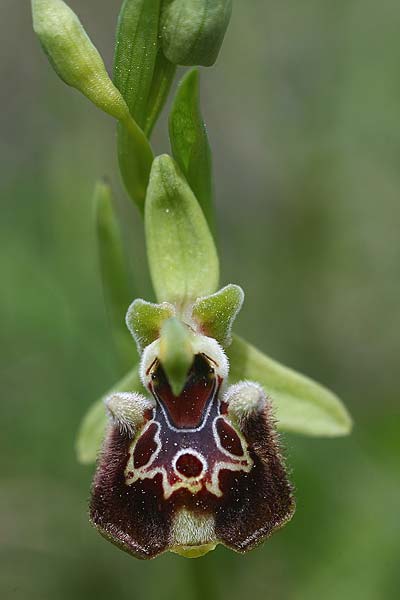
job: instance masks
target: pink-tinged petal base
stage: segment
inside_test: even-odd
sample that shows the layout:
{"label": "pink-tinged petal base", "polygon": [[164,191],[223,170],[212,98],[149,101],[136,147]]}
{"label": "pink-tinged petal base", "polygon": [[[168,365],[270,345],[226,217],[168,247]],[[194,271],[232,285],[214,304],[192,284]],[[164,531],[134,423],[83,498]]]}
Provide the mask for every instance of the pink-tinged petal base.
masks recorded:
{"label": "pink-tinged petal base", "polygon": [[103,535],[125,550],[140,558],[152,558],[167,550],[202,553],[202,549],[221,543],[241,553],[251,549],[290,519],[294,511],[292,492],[280,454],[269,406],[256,413],[252,413],[240,422],[240,430],[230,418],[227,404],[220,401],[221,380],[215,375],[211,361],[203,355],[197,355],[183,392],[177,399],[172,394],[160,363],[155,363],[149,389],[156,402],[154,410],[148,412],[146,421],[135,437],[114,425],[110,426],[94,482],[90,511],[92,522]]}

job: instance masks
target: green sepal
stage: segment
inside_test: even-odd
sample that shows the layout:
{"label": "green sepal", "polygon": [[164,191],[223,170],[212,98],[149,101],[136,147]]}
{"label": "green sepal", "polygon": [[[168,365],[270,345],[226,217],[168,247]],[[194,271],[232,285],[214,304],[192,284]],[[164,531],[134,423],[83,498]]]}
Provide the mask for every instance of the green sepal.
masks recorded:
{"label": "green sepal", "polygon": [[153,78],[148,98],[146,110],[146,119],[144,125],[144,132],[149,139],[154,126],[165,104],[176,73],[176,66],[167,59],[161,49],[158,52],[153,74]]}
{"label": "green sepal", "polygon": [[193,193],[175,162],[169,155],[163,155],[154,159],[145,203],[145,227],[147,250],[151,276],[158,301],[166,301],[175,305],[178,310],[183,310],[189,304],[194,302],[197,298],[214,293],[218,287],[219,271],[219,262],[214,242],[203,213]]}
{"label": "green sepal", "polygon": [[310,379],[282,365],[268,357],[239,337],[234,336],[233,341],[227,352],[230,363],[230,382],[234,383],[239,381],[250,380],[261,384],[272,402],[279,429],[311,436],[332,437],[348,435],[352,428],[352,420],[347,410],[339,398],[327,389]]}
{"label": "green sepal", "polygon": [[164,0],[161,21],[161,29],[163,48],[165,54],[170,61],[178,65],[193,66],[199,65],[210,66],[214,64],[218,56],[232,13],[232,0]]}
{"label": "green sepal", "polygon": [[186,382],[189,370],[193,363],[194,355],[192,345],[192,335],[188,327],[181,322],[178,318],[172,317],[163,323],[161,330],[159,357],[174,395],[179,396]]}
{"label": "green sepal", "polygon": [[200,298],[193,304],[192,316],[203,334],[216,339],[221,345],[225,347],[229,346],[232,340],[231,330],[234,322],[242,306],[244,298],[244,293],[241,287],[231,283],[214,294],[206,297]]}
{"label": "green sepal", "polygon": [[119,16],[116,40],[116,47],[114,63],[114,82],[124,98],[132,116],[143,130],[146,118],[148,98],[151,86],[158,49],[158,34],[160,10],[160,0],[124,0]]}
{"label": "green sepal", "polygon": [[161,327],[166,320],[174,316],[175,312],[173,305],[167,303],[157,304],[151,303],[141,299],[136,299],[130,306],[126,315],[126,324],[136,343],[140,354],[145,347],[160,337]]}
{"label": "green sepal", "polygon": [[82,421],[79,429],[76,441],[76,452],[78,461],[82,464],[90,464],[96,461],[97,456],[103,440],[108,421],[104,401],[112,392],[135,392],[144,393],[144,389],[140,381],[137,365],[106,394],[92,405],[87,412]]}
{"label": "green sepal", "polygon": [[96,225],[100,271],[102,279],[104,300],[122,371],[125,372],[136,362],[138,357],[130,335],[124,323],[124,318],[132,296],[132,292],[129,288],[127,268],[124,256],[120,229],[113,208],[111,188],[106,182],[102,181],[96,185],[94,197]]}
{"label": "green sepal", "polygon": [[204,213],[211,229],[215,230],[215,219],[213,201],[212,158],[206,128],[200,112],[199,85],[199,71],[195,69],[186,73],[179,84],[169,119],[169,131],[172,153],[179,166],[186,178]]}

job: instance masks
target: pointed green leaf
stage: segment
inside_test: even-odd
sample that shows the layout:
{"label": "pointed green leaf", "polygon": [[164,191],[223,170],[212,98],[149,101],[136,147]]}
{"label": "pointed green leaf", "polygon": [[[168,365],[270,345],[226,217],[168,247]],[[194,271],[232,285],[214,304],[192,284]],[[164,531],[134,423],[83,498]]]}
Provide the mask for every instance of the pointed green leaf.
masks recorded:
{"label": "pointed green leaf", "polygon": [[131,337],[125,323],[125,316],[133,294],[129,289],[128,276],[123,250],[121,234],[113,209],[111,189],[107,183],[99,182],[96,186],[94,195],[99,259],[103,288],[104,298],[112,332],[117,350],[122,372],[126,372],[137,360],[138,356]]}
{"label": "pointed green leaf", "polygon": [[199,87],[199,71],[195,68],[184,76],[178,88],[169,120],[169,129],[172,153],[179,166],[186,178],[200,205],[212,230],[215,228],[215,219],[213,201],[212,163],[211,154],[206,128],[200,112]]}
{"label": "pointed green leaf", "polygon": [[108,419],[106,413],[104,401],[112,392],[138,392],[143,393],[144,391],[139,378],[138,367],[136,366],[106,394],[92,405],[81,422],[76,441],[76,450],[78,461],[82,464],[91,464],[95,461],[103,440]]}
{"label": "pointed green leaf", "polygon": [[314,381],[282,365],[268,357],[236,335],[228,351],[230,363],[230,381],[235,382],[243,380],[250,380],[260,383],[272,400],[275,409],[278,427],[283,430],[315,436],[335,437],[349,434],[352,428],[352,420],[346,408],[334,394]]}
{"label": "pointed green leaf", "polygon": [[199,297],[215,292],[218,286],[219,272],[218,258],[213,239],[202,211],[194,195],[173,159],[166,154],[155,159],[152,168],[145,206],[145,227],[148,257],[153,284],[158,300],[170,302],[177,306],[179,310],[184,309],[188,303],[193,302]]}
{"label": "pointed green leaf", "polygon": [[232,9],[232,0],[164,0],[162,15],[161,28],[164,53],[171,62],[181,65],[199,65],[210,66],[215,63],[230,20]]}
{"label": "pointed green leaf", "polygon": [[145,347],[157,339],[160,335],[162,324],[168,319],[175,315],[175,310],[173,306],[167,303],[157,304],[151,303],[137,298],[130,306],[126,315],[126,323],[129,330],[137,343],[138,351],[142,352]]}
{"label": "pointed green leaf", "polygon": [[215,339],[223,346],[229,346],[232,340],[231,331],[233,323],[242,306],[244,298],[244,293],[241,287],[233,284],[230,284],[214,294],[206,297],[200,298],[196,301],[193,307],[192,316],[199,326],[201,331],[206,335]]}
{"label": "pointed green leaf", "polygon": [[125,0],[121,9],[118,22],[114,68],[114,82],[124,98],[132,116],[143,130],[146,118],[148,101],[158,49],[158,35],[160,8],[160,0]]}
{"label": "pointed green leaf", "polygon": [[189,370],[193,363],[194,355],[192,345],[192,335],[188,327],[174,316],[163,323],[161,330],[160,343],[160,352],[159,357],[174,395],[179,396],[186,382]]}
{"label": "pointed green leaf", "polygon": [[144,132],[149,138],[154,126],[166,102],[176,71],[176,65],[167,60],[160,48],[158,53],[154,69],[153,78],[148,98],[146,113],[146,120],[144,126]]}

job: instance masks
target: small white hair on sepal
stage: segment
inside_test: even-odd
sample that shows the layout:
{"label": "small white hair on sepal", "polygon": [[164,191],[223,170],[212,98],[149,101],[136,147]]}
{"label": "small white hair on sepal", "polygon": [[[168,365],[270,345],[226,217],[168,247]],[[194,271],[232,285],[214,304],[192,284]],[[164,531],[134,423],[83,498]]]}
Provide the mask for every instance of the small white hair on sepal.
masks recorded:
{"label": "small white hair on sepal", "polygon": [[122,392],[109,395],[104,401],[106,406],[107,412],[112,422],[120,428],[121,432],[127,433],[133,435],[138,426],[142,424],[144,420],[144,415],[147,410],[152,410],[155,405],[154,401],[138,393]]}
{"label": "small white hair on sepal", "polygon": [[228,412],[240,422],[254,415],[262,413],[265,410],[268,400],[264,390],[260,384],[251,381],[245,380],[232,385],[228,387],[222,400],[228,404]]}
{"label": "small white hair on sepal", "polygon": [[139,367],[139,376],[142,384],[147,390],[149,381],[150,381],[151,375],[148,371],[152,364],[158,359],[160,352],[160,342],[158,338],[148,346],[144,348],[141,359]]}

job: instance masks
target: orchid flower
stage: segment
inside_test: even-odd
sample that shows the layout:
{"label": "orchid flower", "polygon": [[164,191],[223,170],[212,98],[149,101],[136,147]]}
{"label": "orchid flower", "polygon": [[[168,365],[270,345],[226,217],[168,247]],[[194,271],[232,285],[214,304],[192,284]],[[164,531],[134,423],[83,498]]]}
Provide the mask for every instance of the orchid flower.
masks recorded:
{"label": "orchid flower", "polygon": [[199,105],[199,74],[197,68],[185,74],[177,90],[169,121],[171,153],[155,157],[150,142],[151,132],[168,95],[178,65],[210,65],[215,62],[230,19],[231,0],[216,0],[214,4],[197,0],[125,0],[119,16],[113,82],[77,16],[62,0],[32,0],[34,28],[58,76],[118,121],[118,158],[125,189],[143,217],[149,266],[156,302],[129,297],[121,232],[113,206],[111,188],[103,181],[97,185],[95,195],[100,264],[107,307],[121,363],[128,367],[127,375],[90,408],[82,423],[77,440],[78,461],[85,463],[97,462],[90,504],[90,520],[103,536],[135,557],[150,559],[168,550],[189,557],[199,557],[221,544],[242,554],[255,547],[290,520],[295,510],[293,488],[288,477],[278,430],[327,437],[346,435],[351,431],[351,418],[341,401],[329,390],[266,356],[231,331],[245,299],[241,286],[230,284],[220,289],[219,257],[216,249],[211,151]]}

